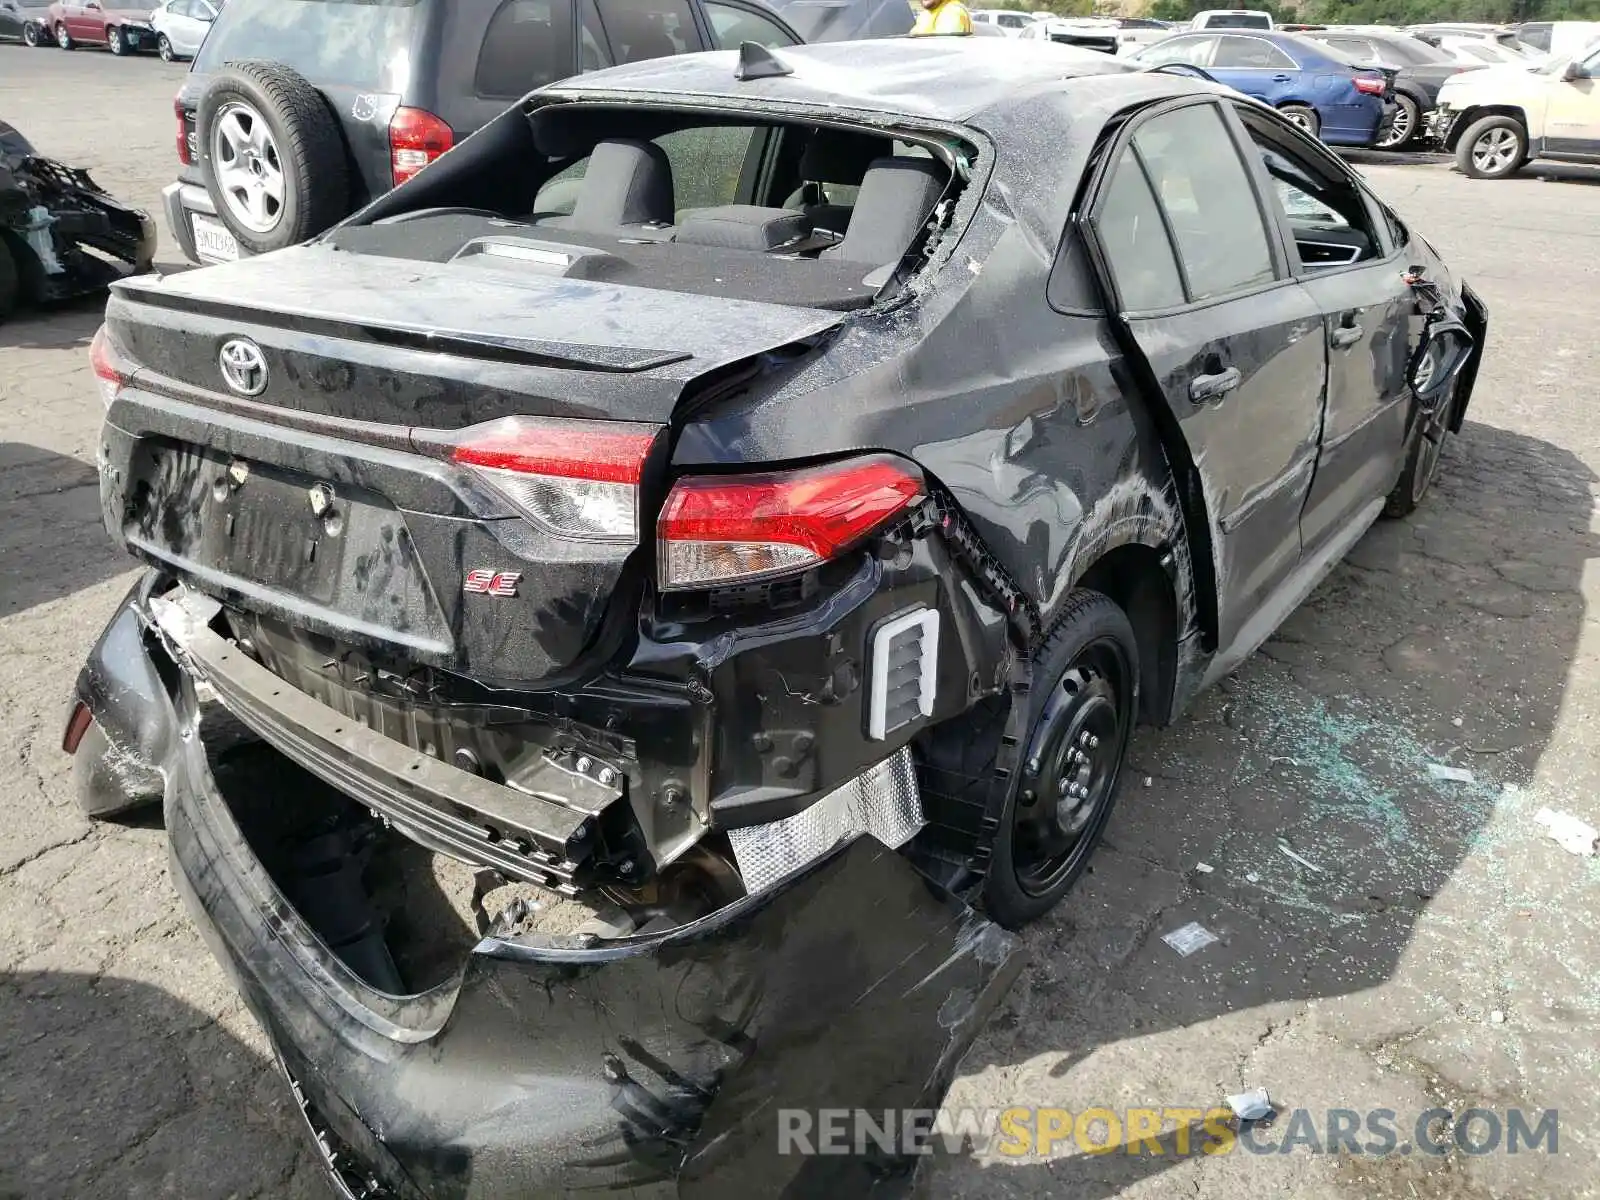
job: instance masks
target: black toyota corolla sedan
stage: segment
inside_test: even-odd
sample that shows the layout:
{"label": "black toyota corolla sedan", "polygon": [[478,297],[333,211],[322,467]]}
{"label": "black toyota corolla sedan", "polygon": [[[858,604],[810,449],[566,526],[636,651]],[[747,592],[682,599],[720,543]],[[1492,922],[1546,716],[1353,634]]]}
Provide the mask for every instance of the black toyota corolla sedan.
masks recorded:
{"label": "black toyota corolla sedan", "polygon": [[107,528],[150,568],[89,654],[65,731],[86,810],[101,817],[161,797],[178,888],[265,1028],[339,1186],[363,1196],[542,1195],[589,1188],[694,1195],[853,1195],[904,1167],[902,1142],[843,1159],[780,1154],[783,1111],[936,1107],[964,1051],[1020,967],[1014,929],[1063,900],[1106,828],[1134,723],[1175,721],[1198,691],[1242,662],[1380,516],[1403,517],[1421,501],[1470,399],[1486,332],[1484,306],[1343,162],[1267,107],[1207,81],[1041,44],[929,38],[685,56],[597,72],[536,92],[407,183],[312,243],[221,267],[118,284],[91,354],[106,406],[100,475]]}

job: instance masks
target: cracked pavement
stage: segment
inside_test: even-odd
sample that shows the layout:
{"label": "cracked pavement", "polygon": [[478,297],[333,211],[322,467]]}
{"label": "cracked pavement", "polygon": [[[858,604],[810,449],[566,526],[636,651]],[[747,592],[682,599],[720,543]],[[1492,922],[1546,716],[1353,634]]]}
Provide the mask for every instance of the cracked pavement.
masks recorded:
{"label": "cracked pavement", "polygon": [[[1141,731],[1105,848],[1070,901],[1026,934],[1032,964],[959,1073],[952,1106],[1207,1107],[1244,1088],[1266,1086],[1280,1105],[1314,1110],[1393,1108],[1403,1141],[1421,1110],[1559,1108],[1559,1152],[1482,1155],[1176,1154],[1177,1129],[1162,1135],[1163,1156],[1083,1155],[1064,1142],[1050,1159],[954,1156],[931,1162],[919,1189],[925,1196],[1232,1197],[1242,1194],[1364,1200],[1598,1195],[1595,1078],[1600,1066],[1600,861],[1568,855],[1533,820],[1544,806],[1600,824],[1593,742],[1599,690],[1594,501],[1600,430],[1588,406],[1599,399],[1600,172],[1534,167],[1513,182],[1473,183],[1427,160],[1398,167],[1365,155],[1369,178],[1483,295],[1491,308],[1491,350],[1463,436],[1448,445],[1437,489],[1412,519],[1379,524],[1266,647],[1172,730]],[[316,1197],[328,1194],[263,1039],[184,915],[168,881],[159,819],[91,826],[77,814],[59,741],[66,694],[86,648],[133,575],[100,526],[93,460],[100,411],[85,352],[98,318],[92,302],[0,326],[0,693],[9,715],[0,748],[0,1196]],[[0,110],[46,153],[92,168],[103,186],[153,210],[173,168],[171,101],[182,71],[153,61],[0,47]],[[1196,920],[1220,940],[1184,959],[1160,937]],[[1473,783],[1433,782],[1430,762],[1470,769]]]}

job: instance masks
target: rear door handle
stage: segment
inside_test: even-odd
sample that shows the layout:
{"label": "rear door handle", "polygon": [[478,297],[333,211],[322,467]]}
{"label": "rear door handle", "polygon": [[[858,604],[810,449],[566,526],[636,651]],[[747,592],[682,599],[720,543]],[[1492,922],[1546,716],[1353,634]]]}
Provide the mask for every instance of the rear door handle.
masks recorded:
{"label": "rear door handle", "polygon": [[1337,349],[1347,349],[1356,345],[1364,335],[1363,327],[1358,324],[1351,324],[1337,327],[1331,335],[1332,346]]}
{"label": "rear door handle", "polygon": [[1238,367],[1231,367],[1219,373],[1198,376],[1192,380],[1189,389],[1190,400],[1197,404],[1219,399],[1239,386],[1242,381],[1242,376]]}
{"label": "rear door handle", "polygon": [[1284,83],[1292,82],[1291,75],[1281,74],[1275,74],[1272,78],[1273,82]]}

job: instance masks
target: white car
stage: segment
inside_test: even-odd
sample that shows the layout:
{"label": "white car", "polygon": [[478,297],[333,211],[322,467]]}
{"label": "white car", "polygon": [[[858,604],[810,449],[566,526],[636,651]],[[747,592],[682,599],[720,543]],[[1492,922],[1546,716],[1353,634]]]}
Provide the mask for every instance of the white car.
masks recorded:
{"label": "white car", "polygon": [[194,57],[221,8],[223,0],[168,0],[152,12],[151,23],[157,34],[157,48],[163,60],[190,59]]}
{"label": "white car", "polygon": [[1520,41],[1554,57],[1566,58],[1577,54],[1600,38],[1600,21],[1554,21],[1528,23],[1518,26],[1515,31]]}
{"label": "white car", "polygon": [[1270,13],[1259,10],[1204,10],[1194,16],[1188,28],[1192,31],[1226,29],[1237,30],[1242,29],[1271,30],[1275,28],[1274,20]]}
{"label": "white car", "polygon": [[1497,40],[1457,34],[1437,36],[1438,47],[1461,64],[1474,67],[1499,66],[1519,66],[1531,69],[1540,65],[1543,59],[1533,59]]}
{"label": "white car", "polygon": [[973,23],[996,26],[1008,36],[1016,37],[1036,19],[1032,13],[1019,10],[993,9],[977,9],[969,11]]}
{"label": "white car", "polygon": [[1429,131],[1447,150],[1452,151],[1461,170],[1472,178],[1499,179],[1512,175],[1533,158],[1600,165],[1600,46],[1599,42],[1575,58],[1557,59],[1534,69],[1497,68],[1466,72],[1447,80],[1439,92],[1437,106],[1430,120]]}

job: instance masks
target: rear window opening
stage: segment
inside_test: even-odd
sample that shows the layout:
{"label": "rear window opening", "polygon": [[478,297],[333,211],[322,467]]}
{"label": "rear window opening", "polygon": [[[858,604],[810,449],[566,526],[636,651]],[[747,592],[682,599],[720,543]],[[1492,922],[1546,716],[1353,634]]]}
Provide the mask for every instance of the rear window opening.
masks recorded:
{"label": "rear window opening", "polygon": [[791,121],[758,121],[721,114],[568,104],[538,107],[523,121],[503,119],[482,134],[476,154],[441,164],[404,197],[411,204],[383,203],[366,224],[347,225],[328,236],[329,243],[340,250],[484,269],[525,272],[680,292],[839,310],[861,307],[914,272],[946,225],[976,150],[949,137]]}

